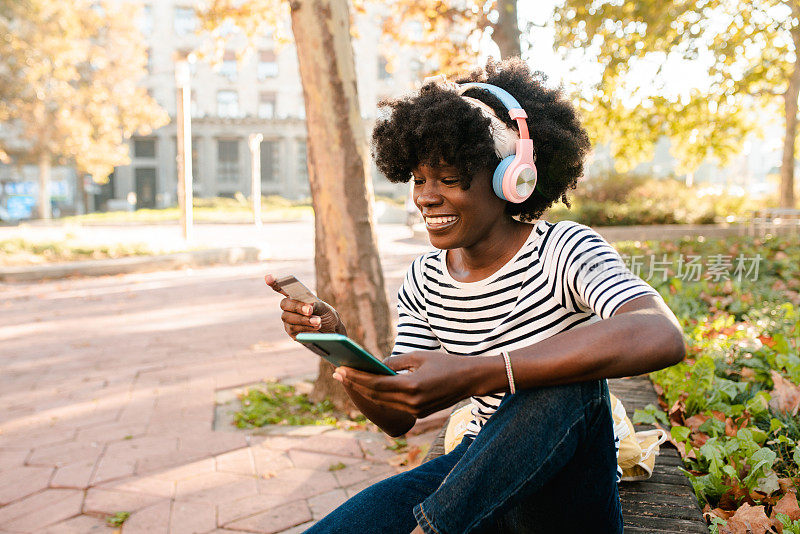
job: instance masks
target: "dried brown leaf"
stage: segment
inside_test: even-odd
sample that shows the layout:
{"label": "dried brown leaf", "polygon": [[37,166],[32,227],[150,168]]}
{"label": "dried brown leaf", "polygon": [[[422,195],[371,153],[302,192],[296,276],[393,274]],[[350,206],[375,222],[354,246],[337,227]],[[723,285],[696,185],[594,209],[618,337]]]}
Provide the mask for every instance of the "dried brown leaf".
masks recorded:
{"label": "dried brown leaf", "polygon": [[774,370],[770,370],[770,374],[774,384],[774,388],[770,393],[771,398],[769,402],[770,408],[777,412],[787,412],[794,416],[800,407],[800,387],[785,378]]}
{"label": "dried brown leaf", "polygon": [[771,520],[765,515],[764,506],[752,506],[745,502],[728,521],[726,527],[731,528],[731,534],[766,534],[771,531]]}
{"label": "dried brown leaf", "polygon": [[781,513],[787,515],[790,519],[795,520],[800,519],[800,508],[798,505],[797,497],[795,493],[789,492],[784,495],[774,506],[771,514],[774,519],[777,513]]}

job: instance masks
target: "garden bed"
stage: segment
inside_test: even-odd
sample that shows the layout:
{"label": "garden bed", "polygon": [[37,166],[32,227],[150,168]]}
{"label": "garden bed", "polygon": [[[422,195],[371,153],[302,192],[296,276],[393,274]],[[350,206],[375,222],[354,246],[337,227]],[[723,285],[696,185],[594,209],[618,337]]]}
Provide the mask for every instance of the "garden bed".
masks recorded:
{"label": "garden bed", "polygon": [[625,243],[616,246],[634,268],[638,257],[641,275],[659,291],[682,323],[688,348],[687,358],[679,364],[649,375],[659,395],[659,405],[635,412],[633,422],[665,425],[685,464],[682,470],[689,478],[712,532],[757,534],[769,532],[800,533],[800,510],[795,496],[800,478],[800,424],[797,417],[800,401],[800,315],[800,243],[797,238],[732,238],[725,240]]}

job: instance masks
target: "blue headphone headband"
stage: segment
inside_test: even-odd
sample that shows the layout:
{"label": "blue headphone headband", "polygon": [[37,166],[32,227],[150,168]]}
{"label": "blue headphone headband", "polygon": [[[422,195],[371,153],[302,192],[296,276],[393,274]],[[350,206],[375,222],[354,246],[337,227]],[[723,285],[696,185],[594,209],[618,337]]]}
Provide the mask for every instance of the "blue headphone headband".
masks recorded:
{"label": "blue headphone headband", "polygon": [[515,109],[522,109],[522,107],[516,99],[508,92],[501,88],[491,84],[474,82],[476,83],[471,83],[459,84],[459,95],[470,89],[475,88],[483,89],[489,92],[498,98],[501,102],[508,110]]}

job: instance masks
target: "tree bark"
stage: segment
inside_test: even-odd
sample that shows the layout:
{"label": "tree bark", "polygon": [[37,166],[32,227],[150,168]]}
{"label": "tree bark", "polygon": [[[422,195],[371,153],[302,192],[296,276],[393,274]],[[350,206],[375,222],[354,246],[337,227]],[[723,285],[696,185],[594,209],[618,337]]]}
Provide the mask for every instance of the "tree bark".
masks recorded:
{"label": "tree bark", "polygon": [[499,15],[497,23],[492,26],[493,30],[492,38],[499,47],[502,59],[521,55],[520,33],[517,12],[517,0],[498,0],[497,4],[497,8]]}
{"label": "tree bark", "polygon": [[39,155],[38,161],[39,183],[38,202],[37,211],[39,219],[52,219],[52,214],[50,198],[51,168],[51,164],[50,155],[43,151]]}
{"label": "tree bark", "polygon": [[[800,53],[795,53],[796,57],[794,63],[788,86],[784,96],[785,133],[780,176],[780,189],[779,198],[780,206],[784,208],[794,208],[795,203],[794,190],[795,144],[797,132],[798,97],[800,93]],[[796,51],[800,51],[800,28],[793,28],[791,32]],[[794,16],[800,16],[800,9],[793,6]]]}
{"label": "tree bark", "polygon": [[[379,358],[388,356],[393,336],[383,277],[372,220],[373,191],[368,171],[368,154],[364,125],[359,108],[347,0],[293,0],[291,4],[292,27],[296,44],[307,117],[309,181],[315,215],[315,261],[318,296],[335,307],[347,328],[349,336]],[[327,395],[339,408],[350,409],[352,405],[341,386],[331,378],[332,367],[322,360],[312,396],[315,400]]]}

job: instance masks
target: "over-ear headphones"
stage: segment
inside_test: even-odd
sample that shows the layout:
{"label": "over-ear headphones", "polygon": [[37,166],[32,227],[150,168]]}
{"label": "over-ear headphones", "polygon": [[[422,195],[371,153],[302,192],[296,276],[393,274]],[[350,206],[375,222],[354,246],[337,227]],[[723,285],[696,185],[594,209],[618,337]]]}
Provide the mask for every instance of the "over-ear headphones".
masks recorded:
{"label": "over-ear headphones", "polygon": [[501,198],[513,203],[521,203],[528,199],[535,190],[537,181],[537,170],[535,164],[535,153],[532,140],[530,139],[526,121],[527,115],[525,111],[515,98],[502,88],[486,83],[466,83],[458,85],[458,94],[462,95],[467,90],[476,88],[485,90],[497,97],[508,110],[511,119],[516,120],[519,131],[519,138],[515,144],[515,153],[504,158],[494,171],[492,183],[495,193]]}

